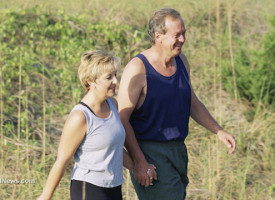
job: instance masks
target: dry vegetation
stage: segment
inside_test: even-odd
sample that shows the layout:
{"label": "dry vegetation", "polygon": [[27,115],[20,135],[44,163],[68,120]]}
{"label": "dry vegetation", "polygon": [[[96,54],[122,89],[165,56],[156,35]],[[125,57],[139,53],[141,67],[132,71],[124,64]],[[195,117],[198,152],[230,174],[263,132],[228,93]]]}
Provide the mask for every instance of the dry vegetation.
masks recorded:
{"label": "dry vegetation", "polygon": [[[238,146],[235,154],[227,155],[226,148],[218,141],[216,136],[191,121],[190,132],[186,142],[189,154],[189,174],[188,199],[197,200],[202,199],[270,200],[275,198],[275,148],[274,103],[274,59],[274,44],[269,58],[265,52],[261,42],[265,34],[274,31],[274,26],[269,26],[268,19],[274,17],[275,3],[270,0],[243,0],[235,1],[231,0],[171,1],[158,0],[150,2],[144,1],[114,0],[102,2],[98,0],[86,1],[61,0],[55,1],[34,0],[14,1],[1,0],[0,5],[0,42],[0,82],[1,146],[0,159],[0,199],[35,199],[41,192],[49,171],[56,157],[58,143],[63,124],[69,111],[82,95],[80,85],[76,77],[76,71],[80,54],[86,50],[99,48],[113,52],[121,57],[124,65],[137,53],[150,45],[145,35],[148,20],[155,9],[166,6],[175,8],[180,11],[187,27],[187,40],[183,50],[190,62],[193,88],[221,125],[235,136]],[[269,86],[260,85],[260,96],[257,88],[246,94],[247,84],[252,85],[261,80],[255,76],[255,82],[251,81],[249,71],[260,66],[265,69],[264,74],[272,74]],[[57,189],[53,199],[69,199],[70,174],[73,167],[71,163]],[[126,200],[137,199],[127,171],[125,169],[125,181],[123,185],[123,194]],[[23,184],[2,184],[4,178],[14,180],[29,180],[34,182]],[[262,52],[266,57],[260,58]],[[36,7],[33,11],[28,9]],[[270,63],[264,61],[270,59]]]}

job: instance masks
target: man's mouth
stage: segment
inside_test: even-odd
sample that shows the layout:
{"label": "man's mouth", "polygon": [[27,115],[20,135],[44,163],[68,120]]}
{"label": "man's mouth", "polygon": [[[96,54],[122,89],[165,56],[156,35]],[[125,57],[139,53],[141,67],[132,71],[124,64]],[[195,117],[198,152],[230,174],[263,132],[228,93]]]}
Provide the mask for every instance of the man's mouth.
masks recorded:
{"label": "man's mouth", "polygon": [[110,90],[115,91],[115,87],[111,87]]}

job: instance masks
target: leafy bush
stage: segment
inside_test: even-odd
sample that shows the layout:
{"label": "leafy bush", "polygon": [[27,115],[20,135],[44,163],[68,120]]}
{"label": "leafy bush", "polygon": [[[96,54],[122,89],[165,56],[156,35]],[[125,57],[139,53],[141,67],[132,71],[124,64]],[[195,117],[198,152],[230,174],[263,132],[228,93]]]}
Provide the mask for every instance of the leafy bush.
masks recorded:
{"label": "leafy bush", "polygon": [[[260,43],[261,44],[259,49],[247,49],[246,46],[247,46],[245,41],[235,38],[234,42],[235,41],[237,45],[236,51],[234,53],[235,62],[236,80],[238,95],[242,98],[246,99],[251,102],[255,106],[259,102],[264,104],[269,105],[274,108],[275,88],[275,81],[274,77],[275,71],[275,28],[275,15],[271,21],[270,30],[265,34]],[[230,65],[228,61],[224,60],[223,75],[223,83],[225,87],[232,95],[234,91],[232,75],[232,71]]]}
{"label": "leafy bush", "polygon": [[[33,108],[31,116],[35,119],[42,116],[42,106],[41,102],[45,101],[47,105],[47,114],[49,119],[56,117],[62,116],[68,112],[74,104],[78,102],[81,96],[81,90],[79,82],[76,76],[77,69],[81,54],[88,50],[101,49],[112,52],[116,55],[124,58],[123,61],[133,56],[139,47],[137,44],[144,39],[144,34],[139,31],[130,25],[125,24],[121,25],[119,21],[107,18],[102,21],[94,21],[86,15],[72,16],[66,15],[61,9],[56,16],[37,9],[30,9],[32,10],[6,11],[1,19],[0,33],[2,70],[2,90],[6,106],[4,110],[4,117],[17,119],[17,108],[11,105],[18,99],[19,76],[22,76],[22,91],[29,90],[29,95],[28,100]],[[45,99],[42,99],[42,89],[46,93]],[[19,75],[19,65],[23,69]],[[42,87],[42,79],[45,83],[43,89]],[[23,106],[25,97],[23,100]]]}

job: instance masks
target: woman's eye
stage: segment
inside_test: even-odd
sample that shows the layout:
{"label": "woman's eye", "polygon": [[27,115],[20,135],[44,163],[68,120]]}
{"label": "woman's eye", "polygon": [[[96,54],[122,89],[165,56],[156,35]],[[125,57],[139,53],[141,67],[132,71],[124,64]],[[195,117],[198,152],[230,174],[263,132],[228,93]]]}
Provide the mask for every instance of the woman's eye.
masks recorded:
{"label": "woman's eye", "polygon": [[112,76],[111,75],[106,78],[109,80],[113,79],[112,78]]}

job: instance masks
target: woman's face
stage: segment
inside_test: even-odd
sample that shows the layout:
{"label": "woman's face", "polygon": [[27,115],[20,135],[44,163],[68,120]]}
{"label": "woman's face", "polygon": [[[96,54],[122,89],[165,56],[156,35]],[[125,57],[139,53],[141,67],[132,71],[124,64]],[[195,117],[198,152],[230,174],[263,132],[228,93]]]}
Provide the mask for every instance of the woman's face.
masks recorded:
{"label": "woman's face", "polygon": [[117,71],[113,71],[105,73],[104,73],[97,78],[95,82],[95,84],[97,91],[99,91],[102,95],[105,94],[106,98],[111,97],[113,97],[115,94],[115,89],[118,81],[116,77],[116,75]]}

